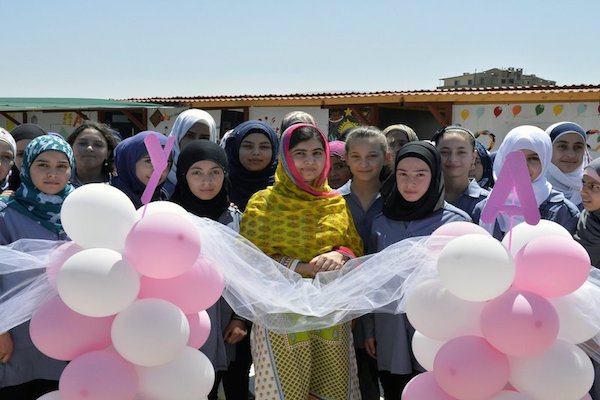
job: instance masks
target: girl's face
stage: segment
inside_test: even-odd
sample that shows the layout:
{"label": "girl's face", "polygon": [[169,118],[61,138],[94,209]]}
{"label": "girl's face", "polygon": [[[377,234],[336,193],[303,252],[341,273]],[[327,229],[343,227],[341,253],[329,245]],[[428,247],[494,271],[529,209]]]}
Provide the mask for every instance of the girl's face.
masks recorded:
{"label": "girl's face", "polygon": [[[137,161],[135,165],[135,171],[137,179],[145,185],[147,185],[154,171],[154,168],[151,162],[150,156],[146,154]],[[162,173],[160,177],[158,185],[164,183],[168,175],[170,169],[171,163],[170,161],[165,169]]]}
{"label": "girl's face", "polygon": [[273,154],[272,146],[267,136],[261,133],[250,133],[244,137],[240,145],[239,154],[239,161],[243,167],[252,172],[256,172],[264,170],[271,162]]}
{"label": "girl's face", "polygon": [[102,133],[93,128],[87,128],[78,135],[73,144],[73,150],[77,169],[81,170],[100,169],[109,156],[108,144]]}
{"label": "girl's face", "polygon": [[4,181],[6,177],[10,171],[14,163],[14,155],[12,147],[8,143],[4,141],[0,141],[0,182]]}
{"label": "girl's face", "polygon": [[179,143],[180,150],[184,150],[185,146],[194,140],[199,140],[201,139],[210,140],[210,132],[209,128],[205,123],[197,122],[189,128],[185,135],[181,139]]}
{"label": "girl's face", "polygon": [[328,174],[328,183],[334,190],[344,185],[352,176],[350,169],[346,163],[343,159],[336,155],[330,155],[330,161],[331,167]]}
{"label": "girl's face", "polygon": [[532,182],[536,180],[540,175],[542,170],[542,166],[541,161],[538,154],[532,150],[524,149],[519,150],[524,154],[529,172],[530,178]]}
{"label": "girl's face", "polygon": [[220,192],[223,186],[225,175],[223,170],[218,164],[213,161],[207,160],[202,160],[194,163],[189,169],[186,174],[186,179],[191,192],[198,198],[201,200],[211,200]]}
{"label": "girl's face", "polygon": [[396,168],[396,179],[398,191],[406,201],[415,202],[421,199],[425,194],[427,192],[431,182],[432,176],[430,168],[423,160],[413,157],[408,157],[400,160]]}
{"label": "girl's face", "polygon": [[301,141],[294,147],[290,151],[293,162],[303,181],[310,185],[321,175],[326,163],[324,146],[319,139],[315,138],[310,139]]}
{"label": "girl's face", "polygon": [[17,153],[15,159],[15,164],[19,170],[20,171],[22,164],[24,151],[27,146],[31,141],[31,139],[23,139],[21,140],[16,142]]}
{"label": "girl's face", "polygon": [[473,166],[470,170],[469,175],[469,177],[471,177],[478,181],[482,179],[484,170],[483,167],[479,153],[476,152],[476,157]]}
{"label": "girl's face", "polygon": [[386,155],[381,146],[376,140],[367,138],[357,138],[348,143],[347,162],[352,174],[353,180],[364,181],[377,181],[384,165],[386,161]]}
{"label": "girl's face", "polygon": [[586,148],[586,144],[581,136],[576,133],[568,133],[561,136],[553,142],[552,163],[558,167],[563,173],[567,173],[574,172],[582,164]]}
{"label": "girl's face", "polygon": [[583,186],[581,190],[581,196],[583,201],[583,205],[586,210],[590,212],[596,211],[600,209],[600,183],[585,173],[583,176]]}
{"label": "girl's face", "polygon": [[444,177],[448,179],[459,178],[468,178],[469,172],[475,161],[476,153],[465,134],[449,132],[443,135],[437,145],[440,152]]}
{"label": "girl's face", "polygon": [[408,143],[409,141],[408,135],[405,132],[397,130],[393,130],[386,135],[388,143],[389,148],[392,155],[396,156],[395,155],[401,147]]}
{"label": "girl's face", "polygon": [[35,187],[42,192],[49,195],[54,195],[62,191],[68,183],[71,173],[69,161],[66,155],[62,152],[54,150],[48,150],[39,154],[34,160],[30,168],[30,177]]}

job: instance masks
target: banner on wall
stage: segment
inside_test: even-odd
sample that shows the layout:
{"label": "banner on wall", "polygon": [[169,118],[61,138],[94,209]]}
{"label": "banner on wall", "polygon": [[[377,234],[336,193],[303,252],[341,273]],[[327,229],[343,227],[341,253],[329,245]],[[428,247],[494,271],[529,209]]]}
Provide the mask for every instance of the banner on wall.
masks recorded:
{"label": "banner on wall", "polygon": [[478,139],[491,151],[496,151],[507,132],[520,125],[533,125],[545,130],[549,126],[557,122],[566,121],[574,122],[582,126],[588,133],[588,147],[593,157],[600,156],[600,105],[596,103],[523,103],[480,105],[453,105],[453,123],[466,127],[475,133]]}

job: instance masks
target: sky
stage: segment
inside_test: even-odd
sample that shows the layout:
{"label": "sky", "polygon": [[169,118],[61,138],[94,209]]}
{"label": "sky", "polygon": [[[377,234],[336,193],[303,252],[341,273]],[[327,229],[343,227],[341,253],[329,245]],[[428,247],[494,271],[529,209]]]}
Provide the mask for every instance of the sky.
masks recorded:
{"label": "sky", "polygon": [[0,97],[67,97],[120,99],[154,97],[283,94],[338,91],[393,91],[434,89],[442,78],[494,68],[522,67],[525,73],[556,81],[558,85],[577,84],[600,84],[600,2],[593,0],[511,0],[497,1],[475,0],[172,0],[54,0],[0,0]]}

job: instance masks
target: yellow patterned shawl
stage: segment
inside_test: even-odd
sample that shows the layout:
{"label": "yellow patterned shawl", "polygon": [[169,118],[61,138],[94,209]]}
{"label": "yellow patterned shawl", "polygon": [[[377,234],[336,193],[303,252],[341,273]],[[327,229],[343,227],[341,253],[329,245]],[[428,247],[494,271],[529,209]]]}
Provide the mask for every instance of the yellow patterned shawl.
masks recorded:
{"label": "yellow patterned shawl", "polygon": [[342,196],[332,191],[325,179],[329,168],[328,146],[325,146],[326,163],[319,186],[310,186],[308,191],[299,187],[295,167],[290,168],[291,160],[289,153],[289,139],[295,130],[305,125],[294,125],[286,130],[281,138],[280,159],[276,172],[274,185],[256,193],[252,196],[243,215],[240,233],[268,255],[280,255],[292,257],[307,263],[314,257],[332,250],[337,247],[342,246],[351,249],[357,256],[361,255],[363,247],[361,239],[357,232],[350,212]]}

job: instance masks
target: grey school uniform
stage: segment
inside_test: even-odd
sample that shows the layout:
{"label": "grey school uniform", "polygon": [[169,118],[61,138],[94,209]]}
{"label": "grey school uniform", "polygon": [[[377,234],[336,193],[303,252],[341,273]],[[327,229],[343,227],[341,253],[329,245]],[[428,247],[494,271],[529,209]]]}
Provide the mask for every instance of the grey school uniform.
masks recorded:
{"label": "grey school uniform", "polygon": [[[575,234],[580,213],[579,209],[562,194],[564,193],[552,189],[548,197],[539,207],[541,219],[549,220],[557,223],[564,227],[571,235]],[[487,203],[487,199],[483,199],[475,208],[473,218],[475,220],[479,220],[482,211]],[[497,221],[494,225],[493,237],[499,240],[503,238],[506,233],[502,231]]]}
{"label": "grey school uniform", "polygon": [[383,200],[379,192],[376,197],[366,210],[364,210],[356,194],[352,193],[351,188],[352,179],[337,190],[344,198],[348,207],[350,210],[356,228],[363,241],[366,251],[366,247],[371,233],[371,226],[375,217],[382,212]]}
{"label": "grey school uniform", "polygon": [[[0,364],[0,387],[12,386],[17,385],[37,379],[58,380],[67,362],[53,359],[41,353],[34,345],[29,334],[29,321],[10,329],[14,347],[14,351],[10,360],[7,364]],[[0,245],[6,245],[23,238],[54,240],[68,240],[65,234],[57,234],[47,229],[35,221],[0,202]],[[4,292],[6,286],[11,286],[7,281],[9,276],[0,277],[0,291]]]}
{"label": "grey school uniform", "polygon": [[488,190],[481,188],[477,182],[473,179],[471,179],[466,189],[457,199],[449,203],[452,205],[462,210],[468,214],[473,220],[473,222],[478,223],[478,219],[474,218],[473,211],[476,205],[484,199],[487,198],[490,192]]}
{"label": "grey school uniform", "polygon": [[[375,313],[364,320],[365,334],[368,338],[375,338],[377,345],[377,361],[379,370],[401,375],[411,374],[416,367],[411,356],[411,338],[414,331],[406,319],[405,314],[396,315],[380,313]],[[418,220],[406,221],[392,220],[381,214],[373,220],[371,239],[368,245],[368,253],[375,253],[399,241],[409,238],[429,235],[438,228],[446,223],[458,221],[466,221],[471,222],[471,218],[463,211],[445,202],[443,208],[434,211],[430,216]]]}
{"label": "grey school uniform", "polygon": [[[231,361],[235,360],[235,356],[236,344],[229,344],[224,342],[223,335],[234,314],[233,311],[226,301],[221,297],[215,304],[206,310],[211,320],[211,330],[208,338],[206,342],[200,349],[209,359],[212,363],[215,371],[226,371]],[[224,211],[217,221],[237,232],[240,230],[241,213],[236,207],[231,207]]]}

